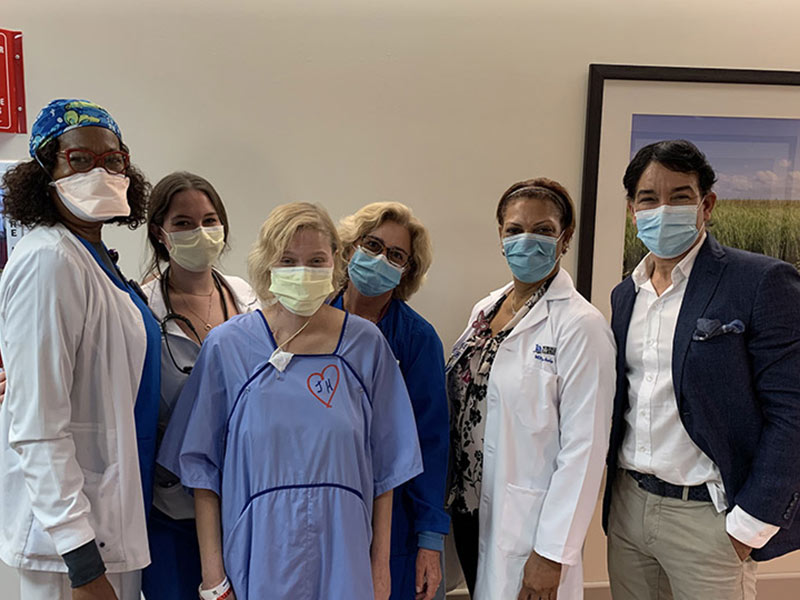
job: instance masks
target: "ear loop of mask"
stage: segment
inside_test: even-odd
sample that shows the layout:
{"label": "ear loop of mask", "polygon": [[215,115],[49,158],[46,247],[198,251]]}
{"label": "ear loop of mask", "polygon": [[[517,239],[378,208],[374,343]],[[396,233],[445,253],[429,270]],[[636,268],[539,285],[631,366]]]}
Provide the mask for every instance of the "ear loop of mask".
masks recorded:
{"label": "ear loop of mask", "polygon": [[[55,180],[52,175],[43,164],[39,155],[39,149],[38,147],[34,154],[34,159],[36,163],[40,166],[50,180],[50,182],[54,182]],[[53,143],[53,141],[47,143]]]}
{"label": "ear loop of mask", "polygon": [[[701,199],[698,205],[696,213],[700,213],[704,212],[704,206],[707,195],[706,193]],[[698,237],[704,233],[706,229],[706,221],[703,217],[701,225],[698,229]]]}

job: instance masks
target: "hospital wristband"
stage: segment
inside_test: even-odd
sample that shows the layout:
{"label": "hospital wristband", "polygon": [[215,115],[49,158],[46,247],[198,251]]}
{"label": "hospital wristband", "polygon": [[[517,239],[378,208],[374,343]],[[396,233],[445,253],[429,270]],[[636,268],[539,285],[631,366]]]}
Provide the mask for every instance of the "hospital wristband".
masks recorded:
{"label": "hospital wristband", "polygon": [[213,588],[207,590],[203,590],[202,582],[198,589],[200,600],[223,600],[231,595],[232,589],[230,582],[226,576],[221,583]]}

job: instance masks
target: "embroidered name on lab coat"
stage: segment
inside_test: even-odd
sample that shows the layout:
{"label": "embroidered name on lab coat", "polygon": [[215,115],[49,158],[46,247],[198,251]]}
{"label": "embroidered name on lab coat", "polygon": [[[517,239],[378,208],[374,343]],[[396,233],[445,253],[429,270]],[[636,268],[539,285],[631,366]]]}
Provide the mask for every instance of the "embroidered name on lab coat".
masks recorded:
{"label": "embroidered name on lab coat", "polygon": [[556,352],[556,347],[552,346],[544,346],[536,343],[534,351],[534,358],[540,361],[552,364],[554,363],[554,359]]}

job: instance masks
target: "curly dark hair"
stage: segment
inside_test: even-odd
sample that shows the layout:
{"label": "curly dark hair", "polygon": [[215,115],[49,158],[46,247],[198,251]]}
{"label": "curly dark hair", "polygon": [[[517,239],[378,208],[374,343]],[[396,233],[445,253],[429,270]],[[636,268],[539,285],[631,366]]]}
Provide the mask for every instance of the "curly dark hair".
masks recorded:
{"label": "curly dark hair", "polygon": [[[41,165],[35,160],[26,161],[5,172],[0,185],[3,191],[3,213],[5,217],[27,227],[42,225],[52,226],[61,221],[60,217],[50,193],[51,174],[55,166],[59,143],[57,138],[44,144],[37,152]],[[145,223],[148,198],[151,187],[142,172],[134,166],[129,166],[126,173],[130,181],[126,196],[131,210],[130,216],[113,218],[109,222],[127,226],[132,230]],[[121,149],[128,153],[128,148],[121,143]]]}

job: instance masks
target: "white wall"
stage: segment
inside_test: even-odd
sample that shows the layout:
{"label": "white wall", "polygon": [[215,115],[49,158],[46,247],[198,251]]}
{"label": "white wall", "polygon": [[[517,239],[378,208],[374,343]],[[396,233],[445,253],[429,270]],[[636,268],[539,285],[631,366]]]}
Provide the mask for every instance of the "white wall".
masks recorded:
{"label": "white wall", "polygon": [[[275,204],[295,200],[322,202],[336,219],[372,200],[393,199],[410,204],[433,233],[437,255],[429,281],[412,303],[435,324],[447,345],[459,334],[472,303],[509,276],[499,253],[493,214],[498,197],[511,182],[539,174],[558,179],[578,197],[581,175],[587,71],[589,62],[785,69],[800,70],[800,48],[797,41],[800,4],[794,0],[675,0],[668,2],[649,0],[394,0],[293,0],[139,0],[135,2],[28,0],[2,0],[0,26],[24,31],[29,124],[39,108],[54,97],[85,97],[106,105],[118,120],[136,161],[154,181],[171,170],[190,169],[211,179],[224,197],[232,219],[233,249],[224,263],[230,272],[244,274],[244,255],[261,221]],[[107,241],[123,252],[123,267],[133,276],[142,262],[142,234],[119,230],[108,232]],[[28,137],[0,135],[0,159],[25,158]],[[600,539],[594,532],[586,573],[589,580],[604,579]],[[566,258],[566,267],[574,273],[575,252]],[[0,588],[7,589],[8,577],[0,573]]]}

